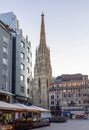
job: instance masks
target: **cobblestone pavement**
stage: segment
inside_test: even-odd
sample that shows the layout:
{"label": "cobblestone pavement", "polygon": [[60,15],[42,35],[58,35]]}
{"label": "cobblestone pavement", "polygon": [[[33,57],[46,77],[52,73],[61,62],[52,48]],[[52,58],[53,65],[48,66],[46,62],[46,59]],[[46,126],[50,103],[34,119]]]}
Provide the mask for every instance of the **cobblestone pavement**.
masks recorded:
{"label": "cobblestone pavement", "polygon": [[64,123],[51,123],[51,126],[39,128],[33,129],[36,130],[89,130],[89,120],[68,120],[68,122]]}

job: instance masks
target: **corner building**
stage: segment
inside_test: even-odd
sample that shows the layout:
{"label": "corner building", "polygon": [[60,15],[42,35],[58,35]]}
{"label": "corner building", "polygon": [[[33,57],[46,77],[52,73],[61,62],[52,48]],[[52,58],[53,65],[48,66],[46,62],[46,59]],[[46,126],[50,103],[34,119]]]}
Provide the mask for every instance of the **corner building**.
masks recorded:
{"label": "corner building", "polygon": [[44,14],[42,14],[41,17],[41,24],[40,39],[40,43],[37,49],[36,50],[36,56],[34,70],[34,74],[33,89],[33,104],[38,105],[36,106],[40,106],[44,108],[48,108],[49,106],[48,95],[49,97],[48,92],[48,91],[50,84],[52,76],[52,72],[50,60],[50,49],[47,47],[46,42],[45,31],[44,18]]}
{"label": "corner building", "polygon": [[[31,47],[31,43],[32,42],[28,41],[28,37],[25,38],[22,33],[22,29],[19,28],[19,23],[16,16],[13,12],[9,12],[1,14],[0,15],[0,21],[1,19],[0,26],[0,50],[1,54],[0,57],[1,61],[0,66],[0,91],[1,93],[3,89],[3,91],[4,96],[8,91],[8,94],[12,93],[14,100],[13,98],[13,102],[18,102],[26,104],[31,104],[32,102],[32,85],[31,87],[32,81],[32,56]],[[3,96],[0,93],[1,97]]]}
{"label": "corner building", "polygon": [[89,82],[88,75],[76,74],[70,74],[72,75],[67,74],[63,74],[63,75],[56,77],[52,82],[50,86],[49,93],[49,102],[50,110],[54,112],[56,111],[56,112],[58,111],[59,113],[60,107],[82,107],[86,110],[89,110]]}
{"label": "corner building", "polygon": [[0,100],[3,101],[10,102],[13,100],[10,98],[13,94],[12,93],[12,68],[11,70],[12,66],[12,40],[10,32],[10,29],[8,28],[7,27],[0,19]]}

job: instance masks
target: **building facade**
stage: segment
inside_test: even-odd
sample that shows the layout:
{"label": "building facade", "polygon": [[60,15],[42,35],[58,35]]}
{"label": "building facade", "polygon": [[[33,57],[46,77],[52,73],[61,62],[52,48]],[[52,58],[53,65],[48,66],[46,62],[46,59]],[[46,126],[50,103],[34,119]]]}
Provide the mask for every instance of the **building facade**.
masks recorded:
{"label": "building facade", "polygon": [[[22,33],[22,29],[19,28],[19,23],[17,19],[17,18],[13,12],[9,12],[0,15],[0,19],[2,22],[4,26],[3,32],[1,27],[1,30],[0,28],[1,40],[2,41],[0,45],[1,46],[3,46],[0,49],[1,49],[2,55],[0,55],[1,61],[2,61],[1,64],[3,64],[5,66],[4,64],[6,64],[7,68],[7,72],[6,73],[8,78],[9,79],[5,81],[5,79],[2,80],[2,77],[1,80],[2,82],[0,82],[1,83],[3,83],[0,86],[4,88],[3,90],[5,90],[5,84],[4,82],[8,81],[6,84],[7,85],[6,90],[6,91],[10,92],[14,94],[14,102],[19,102],[28,103],[28,104],[32,103],[32,92],[31,94],[32,88],[32,56],[31,47],[31,43],[32,42],[28,41],[28,37],[25,38]],[[3,71],[3,67],[0,67],[2,72],[4,73]],[[1,72],[0,78],[1,77],[3,76]],[[8,41],[8,44],[4,43]],[[6,48],[7,46],[8,48],[8,49]],[[6,54],[7,51],[7,56]],[[7,45],[4,45],[5,44]]]}
{"label": "building facade", "polygon": [[53,81],[50,86],[49,93],[49,101],[50,109],[53,110],[59,110],[61,106],[62,107],[71,107],[69,106],[73,107],[76,106],[74,107],[79,107],[81,106],[87,109],[88,107],[89,109],[89,80],[87,75],[77,74],[73,74],[75,75],[63,75],[59,76],[53,80]]}
{"label": "building facade", "polygon": [[49,87],[51,80],[52,76],[52,72],[50,58],[50,50],[47,46],[46,41],[45,31],[44,18],[44,14],[42,14],[41,17],[41,24],[40,39],[40,43],[37,49],[36,50],[36,56],[34,70],[34,74],[33,89],[33,103],[36,105],[46,108],[48,108],[49,104],[48,95],[49,97],[48,92]]}
{"label": "building facade", "polygon": [[[5,101],[10,102],[10,97],[12,94],[11,95],[12,89],[12,68],[11,70],[12,66],[12,41],[10,31],[2,21],[0,21],[0,100],[1,100]],[[7,94],[5,93],[4,92],[4,91],[8,93]]]}
{"label": "building facade", "polygon": [[13,71],[12,71],[14,75],[12,81],[13,81],[12,84],[13,87],[12,90],[16,97],[16,102],[26,103],[26,102],[30,103],[30,100],[32,103],[32,92],[31,94],[32,84],[31,86],[32,82],[32,69],[31,71],[32,65],[32,60],[31,45],[30,41],[27,40],[29,39],[25,39],[22,35],[19,35],[15,34],[13,38],[13,60],[14,58],[13,63]]}

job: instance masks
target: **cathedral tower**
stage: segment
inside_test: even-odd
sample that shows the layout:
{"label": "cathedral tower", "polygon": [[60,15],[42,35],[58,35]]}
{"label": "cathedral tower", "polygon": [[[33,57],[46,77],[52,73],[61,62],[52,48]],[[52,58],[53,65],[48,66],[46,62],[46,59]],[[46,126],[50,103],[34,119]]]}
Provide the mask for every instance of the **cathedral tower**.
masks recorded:
{"label": "cathedral tower", "polygon": [[34,70],[34,75],[33,90],[33,103],[36,105],[46,108],[48,108],[49,104],[48,99],[48,91],[50,84],[52,76],[52,72],[50,58],[50,50],[47,46],[46,41],[45,30],[44,19],[44,15],[42,12],[41,19],[41,23],[40,38],[40,43],[37,49],[36,50],[36,56]]}

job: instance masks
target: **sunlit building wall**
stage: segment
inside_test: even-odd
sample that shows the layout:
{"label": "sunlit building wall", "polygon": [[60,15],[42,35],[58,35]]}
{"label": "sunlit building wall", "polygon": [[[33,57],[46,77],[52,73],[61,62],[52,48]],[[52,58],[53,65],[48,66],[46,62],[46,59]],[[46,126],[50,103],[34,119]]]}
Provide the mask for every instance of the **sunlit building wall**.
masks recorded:
{"label": "sunlit building wall", "polygon": [[59,76],[56,78],[54,80],[51,84],[50,86],[49,93],[49,99],[50,109],[54,109],[64,106],[62,107],[67,106],[82,106],[86,108],[87,107],[89,107],[89,80],[87,75],[77,74],[73,74],[75,75],[65,75]]}

